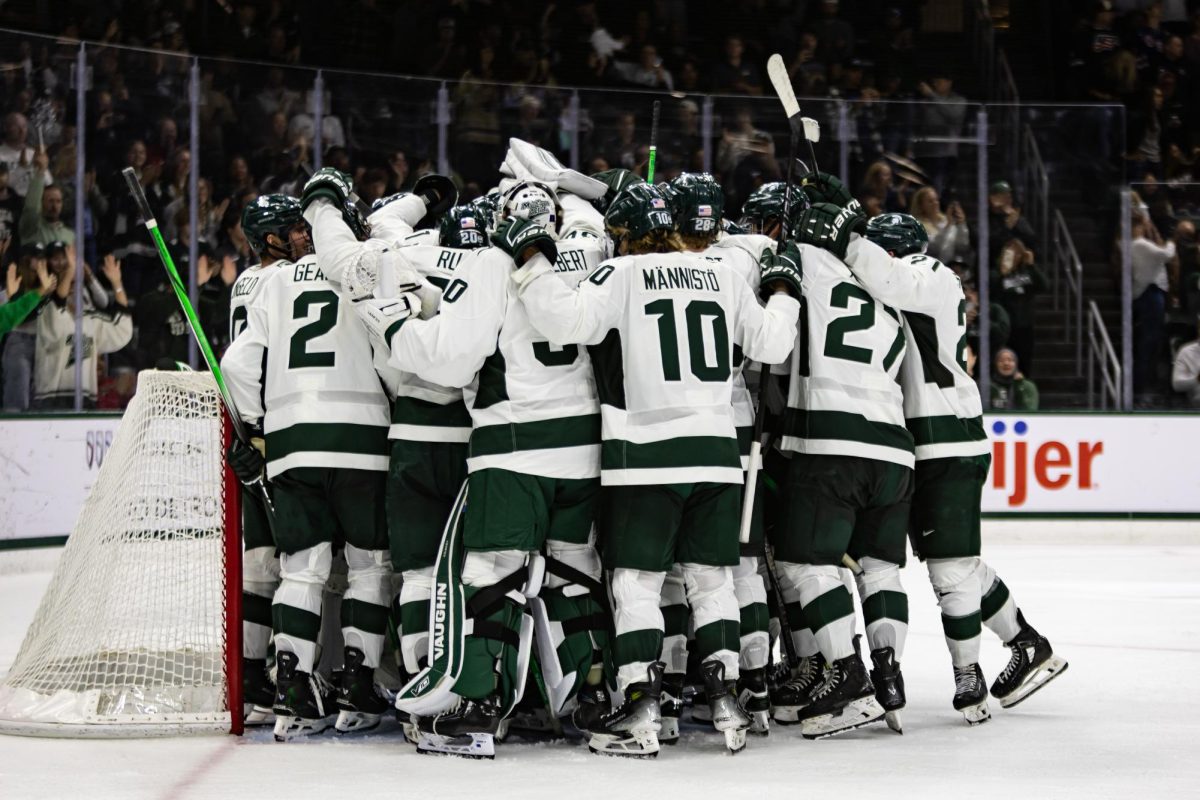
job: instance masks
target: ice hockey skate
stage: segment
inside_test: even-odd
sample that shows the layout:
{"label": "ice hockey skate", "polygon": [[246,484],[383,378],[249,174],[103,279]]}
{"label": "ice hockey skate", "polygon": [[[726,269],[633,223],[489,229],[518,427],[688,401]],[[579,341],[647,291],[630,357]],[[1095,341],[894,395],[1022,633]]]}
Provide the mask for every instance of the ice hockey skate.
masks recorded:
{"label": "ice hockey skate", "polygon": [[334,689],[320,673],[307,673],[297,670],[298,658],[294,653],[282,652],[277,654],[277,685],[274,706],[275,719],[274,740],[281,742],[303,737],[322,732],[333,725],[337,716]]}
{"label": "ice hockey skate", "polygon": [[704,663],[701,668],[704,679],[705,691],[714,728],[724,734],[726,745],[730,752],[736,754],[746,747],[746,736],[751,724],[751,718],[739,704],[734,681],[725,681],[725,667],[723,663],[715,659]]}
{"label": "ice hockey skate", "polygon": [[365,666],[363,652],[356,648],[346,647],[344,658],[344,666],[338,683],[337,704],[339,712],[335,727],[339,733],[372,730],[379,726],[382,716],[391,706],[374,685],[374,670]]}
{"label": "ice hockey skate", "polygon": [[460,697],[451,708],[432,717],[421,717],[418,722],[420,737],[417,747],[419,753],[437,755],[453,755],[467,758],[492,759],[495,755],[495,740],[500,724],[499,711],[493,699],[474,700]]}
{"label": "ice hockey skate", "polygon": [[642,758],[656,758],[660,748],[658,735],[662,725],[660,702],[662,679],[662,665],[651,665],[648,669],[649,681],[631,684],[626,690],[624,703],[603,717],[590,731],[589,749],[595,753],[614,756]]}
{"label": "ice hockey skate", "polygon": [[275,689],[268,672],[265,659],[244,659],[242,684],[243,688],[243,705],[244,725],[248,727],[274,725],[275,715],[273,709]]}
{"label": "ice hockey skate", "polygon": [[871,657],[874,668],[870,674],[871,680],[875,687],[876,698],[885,712],[885,719],[889,728],[897,733],[903,733],[900,711],[906,704],[903,678],[899,665],[895,660],[893,647],[886,647],[871,651]]}
{"label": "ice hockey skate", "polygon": [[991,686],[991,695],[998,699],[1003,708],[1010,708],[1022,702],[1055,678],[1067,670],[1068,664],[1064,659],[1054,654],[1049,642],[1025,621],[1022,612],[1018,609],[1017,618],[1020,628],[1016,637],[1005,645],[1013,652],[1009,662]]}
{"label": "ice hockey skate", "polygon": [[826,669],[824,681],[814,693],[812,702],[799,714],[802,735],[808,739],[816,739],[836,735],[884,719],[884,710],[878,701],[864,665],[857,653],[834,662]]}
{"label": "ice hockey skate", "polygon": [[679,720],[684,706],[683,697],[683,675],[664,677],[660,705],[662,723],[658,738],[660,744],[673,745],[677,743],[679,738]]}
{"label": "ice hockey skate", "polygon": [[739,688],[738,700],[751,719],[750,733],[759,736],[769,735],[770,725],[771,703],[765,669],[743,670],[738,681]]}
{"label": "ice hockey skate", "polygon": [[581,688],[577,698],[577,708],[572,712],[571,721],[580,732],[588,732],[599,723],[603,716],[611,710],[611,705],[608,690],[603,684],[586,684]]}
{"label": "ice hockey skate", "polygon": [[986,722],[991,718],[987,702],[987,687],[980,664],[977,663],[954,668],[955,685],[954,708],[962,713],[968,725],[975,726]]}
{"label": "ice hockey skate", "polygon": [[802,657],[794,675],[776,689],[771,698],[772,718],[781,724],[795,724],[799,722],[801,711],[811,703],[814,691],[821,685],[823,673],[819,655]]}

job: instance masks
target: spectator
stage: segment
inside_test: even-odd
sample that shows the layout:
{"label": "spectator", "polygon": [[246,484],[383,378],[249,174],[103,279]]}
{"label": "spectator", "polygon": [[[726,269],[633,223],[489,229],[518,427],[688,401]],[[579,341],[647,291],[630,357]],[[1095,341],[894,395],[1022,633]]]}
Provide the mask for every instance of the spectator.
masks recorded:
{"label": "spectator", "polygon": [[846,20],[839,18],[839,0],[821,0],[820,9],[821,17],[810,26],[811,31],[818,39],[817,58],[827,65],[834,64],[841,64],[853,55],[855,40],[854,30]]}
{"label": "spectator", "polygon": [[1158,366],[1165,343],[1165,326],[1166,300],[1170,287],[1168,265],[1176,256],[1175,241],[1168,241],[1164,244],[1161,236],[1147,217],[1141,213],[1135,213],[1132,221],[1131,242],[1134,356],[1133,373],[1134,393],[1140,395],[1154,391],[1158,378]]}
{"label": "spectator", "polygon": [[1011,186],[1007,181],[1001,180],[991,184],[988,195],[989,213],[989,243],[991,261],[994,263],[1001,249],[1012,239],[1017,239],[1029,249],[1036,245],[1036,235],[1031,225],[1022,216],[1019,208],[1014,205]]}
{"label": "spectator", "polygon": [[495,51],[490,45],[479,48],[469,70],[459,74],[460,80],[453,90],[456,118],[455,132],[458,144],[455,161],[468,179],[487,180],[492,177],[502,156],[500,112],[501,87],[497,84],[494,69]]}
{"label": "spectator", "polygon": [[388,157],[388,179],[385,191],[385,197],[396,193],[409,190],[411,186],[409,179],[409,166],[405,150],[396,150]]}
{"label": "spectator", "polygon": [[42,301],[55,287],[58,279],[49,273],[44,260],[37,265],[37,280],[27,291],[22,291],[23,282],[16,262],[12,262],[8,265],[5,290],[5,301],[0,307],[0,343],[9,332],[23,323]]}
{"label": "spectator", "polygon": [[[294,142],[301,138],[311,142],[314,138],[315,124],[316,96],[311,89],[305,92],[305,110],[291,118],[287,131],[288,140]],[[346,138],[341,119],[332,112],[331,101],[333,95],[326,89],[322,106],[322,132],[321,141],[323,146],[345,146]]]}
{"label": "spectator", "polygon": [[[3,341],[1,366],[3,377],[3,409],[9,412],[19,412],[28,410],[32,404],[33,390],[33,370],[36,345],[36,315],[26,317],[24,322],[15,327]],[[44,246],[37,244],[27,244],[22,247],[17,269],[23,286],[40,285],[40,273],[49,273]],[[53,292],[64,299],[69,288],[58,282]]]}
{"label": "spectator", "polygon": [[0,161],[0,241],[15,241],[18,233],[18,224],[23,206],[23,200],[10,185],[10,172],[7,162]]}
{"label": "spectator", "polygon": [[445,16],[437,20],[437,30],[436,39],[427,46],[421,58],[425,73],[432,77],[456,79],[462,75],[466,67],[464,46],[457,40],[457,23],[453,17]]}
{"label": "spectator", "polygon": [[61,241],[73,246],[76,233],[61,220],[63,209],[63,194],[60,186],[45,186],[45,176],[49,161],[47,154],[40,149],[34,156],[35,172],[29,184],[19,225],[20,237],[23,244],[48,244],[55,241]]}
{"label": "spectator", "polygon": [[670,72],[665,69],[654,45],[645,43],[640,49],[638,62],[615,61],[612,66],[613,73],[627,83],[637,86],[674,92],[674,83]]}
{"label": "spectator", "polygon": [[[967,110],[965,98],[954,92],[952,79],[946,72],[934,73],[931,84],[921,82],[917,89],[926,100],[920,107],[920,132],[925,137],[949,139],[961,136]],[[958,143],[947,141],[943,142],[929,142],[920,144],[917,154],[921,161],[928,169],[933,187],[943,192],[952,179],[958,153]]]}
{"label": "spectator", "polygon": [[10,172],[10,185],[15,192],[23,197],[27,195],[36,168],[40,170],[46,185],[53,182],[48,170],[48,161],[39,168],[35,163],[35,149],[27,145],[28,123],[26,116],[14,111],[4,117],[4,138],[0,146],[0,162],[7,164]]}
{"label": "spectator", "polygon": [[1175,356],[1172,373],[1172,387],[1174,391],[1185,395],[1188,405],[1194,408],[1200,408],[1200,317],[1197,317],[1198,338],[1183,345],[1177,352]]}
{"label": "spectator", "polygon": [[1174,233],[1178,263],[1177,303],[1191,316],[1200,314],[1200,244],[1197,240],[1196,225],[1190,220],[1182,220],[1176,225]]}
{"label": "spectator", "polygon": [[1164,128],[1164,92],[1157,84],[1146,90],[1144,97],[1139,105],[1129,109],[1126,142],[1132,147],[1126,156],[1133,174],[1138,175],[1149,173],[1159,177],[1163,176],[1162,163],[1163,152],[1162,143]]}
{"label": "spectator", "polygon": [[914,193],[911,205],[912,215],[920,221],[925,228],[930,240],[926,253],[945,263],[968,260],[971,252],[970,233],[966,220],[965,212],[957,201],[951,202],[945,213],[941,209],[938,192],[934,187],[923,187]]}
{"label": "spectator", "polygon": [[1033,250],[1026,248],[1018,239],[1011,239],[1001,251],[995,267],[991,273],[991,287],[993,294],[1009,316],[1010,326],[1009,344],[1029,373],[1034,374],[1035,314],[1034,303],[1036,295],[1045,289],[1047,284],[1044,275],[1035,263]]}
{"label": "spectator", "polygon": [[[133,332],[132,322],[126,311],[125,295],[121,281],[120,263],[109,253],[105,258],[103,270],[114,290],[116,301],[111,312],[74,309],[72,295],[62,298],[57,292],[38,317],[33,408],[45,410],[73,407],[75,398],[74,337],[76,330],[76,313],[81,313],[84,339],[82,350],[82,387],[85,408],[95,408],[98,380],[96,356],[115,352],[129,343]],[[75,266],[71,259],[68,263],[66,274],[60,278],[60,285],[70,286]]]}
{"label": "spectator", "polygon": [[1121,43],[1113,28],[1114,14],[1111,0],[1100,0],[1096,3],[1090,26],[1084,29],[1080,38],[1074,48],[1074,64],[1078,70],[1076,81],[1083,99],[1089,101],[1112,102],[1118,99],[1116,71],[1116,55]]}
{"label": "spectator", "polygon": [[601,154],[611,166],[634,170],[638,164],[637,153],[640,142],[636,138],[636,118],[633,112],[623,111],[617,114],[616,125],[616,133],[601,145]]}
{"label": "spectator", "polygon": [[877,199],[883,212],[906,212],[908,205],[908,192],[911,187],[907,180],[903,181],[897,186],[893,186],[893,171],[886,161],[880,160],[873,163],[867,168],[859,193],[860,202],[866,207],[868,201],[862,198],[868,197]]}
{"label": "spectator", "polygon": [[717,93],[730,93],[754,95],[762,95],[762,85],[757,68],[744,59],[745,43],[740,36],[732,35],[725,39],[725,57],[713,67],[711,83],[713,91]]}
{"label": "spectator", "polygon": [[1038,409],[1039,401],[1038,391],[1035,383],[1024,376],[1019,370],[1019,361],[1016,353],[1010,348],[1001,348],[996,354],[991,379],[991,409],[996,410],[1021,410],[1030,411]]}

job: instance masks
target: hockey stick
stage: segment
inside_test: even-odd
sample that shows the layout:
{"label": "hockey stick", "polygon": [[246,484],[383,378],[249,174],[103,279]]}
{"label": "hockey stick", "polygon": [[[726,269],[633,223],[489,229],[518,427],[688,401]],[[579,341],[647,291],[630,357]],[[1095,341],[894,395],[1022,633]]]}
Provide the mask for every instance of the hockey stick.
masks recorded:
{"label": "hockey stick", "polygon": [[[244,444],[251,446],[249,434],[225,383],[219,362],[213,352],[183,283],[163,238],[142,187],[132,167],[126,167],[122,173],[143,219],[143,223],[150,234],[177,298],[184,311],[188,324],[217,385],[223,403],[230,418],[234,435]],[[249,485],[255,487],[266,508],[269,525],[274,533],[274,507],[261,478]]]}
{"label": "hockey stick", "polygon": [[783,106],[789,122],[793,139],[791,151],[789,155],[788,183],[790,187],[790,178],[795,157],[795,139],[802,135],[807,143],[812,161],[813,172],[819,174],[813,143],[820,140],[819,123],[814,119],[801,116],[800,108],[794,92],[786,66],[780,54],[774,54],[768,59],[767,68],[768,76]]}
{"label": "hockey stick", "polygon": [[652,110],[652,121],[650,139],[648,154],[648,160],[646,182],[653,185],[655,172],[658,129],[661,106],[661,100],[654,100]]}

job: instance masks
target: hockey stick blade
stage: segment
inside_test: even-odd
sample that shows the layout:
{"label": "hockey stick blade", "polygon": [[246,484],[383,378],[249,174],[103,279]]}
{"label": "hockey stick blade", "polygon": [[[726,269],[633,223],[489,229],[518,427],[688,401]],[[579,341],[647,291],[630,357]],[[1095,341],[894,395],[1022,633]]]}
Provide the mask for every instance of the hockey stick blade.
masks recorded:
{"label": "hockey stick blade", "polygon": [[798,120],[800,109],[792,84],[781,54],[776,53],[769,58],[767,64],[768,75],[773,87],[783,106],[790,123],[795,127],[799,123],[792,120]]}
{"label": "hockey stick blade", "polygon": [[801,117],[804,138],[811,143],[816,143],[820,141],[820,128],[818,120],[808,117]]}

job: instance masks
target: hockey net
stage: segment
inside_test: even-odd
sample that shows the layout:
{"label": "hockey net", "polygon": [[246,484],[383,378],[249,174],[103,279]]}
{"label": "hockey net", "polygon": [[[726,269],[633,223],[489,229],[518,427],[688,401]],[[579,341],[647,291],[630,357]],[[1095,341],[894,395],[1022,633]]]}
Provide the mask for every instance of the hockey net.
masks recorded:
{"label": "hockey net", "polygon": [[118,737],[228,731],[240,732],[240,546],[236,482],[229,479],[223,457],[228,430],[214,378],[208,373],[146,371],[140,374],[138,388],[60,558],[58,565],[11,669],[0,685],[0,732],[71,737]]}

